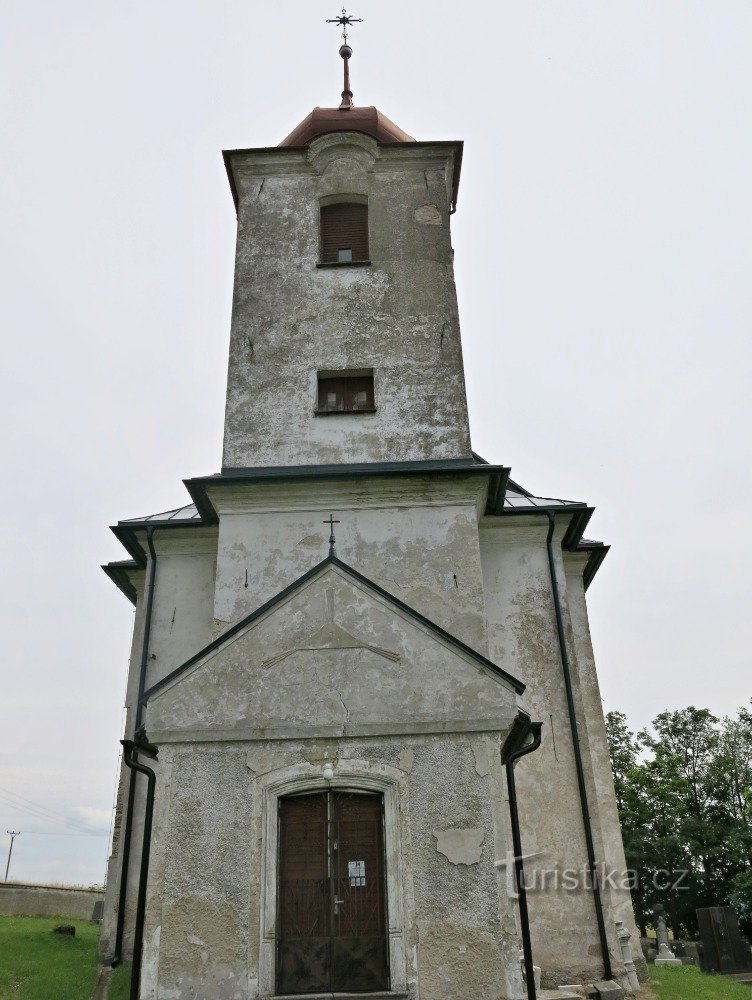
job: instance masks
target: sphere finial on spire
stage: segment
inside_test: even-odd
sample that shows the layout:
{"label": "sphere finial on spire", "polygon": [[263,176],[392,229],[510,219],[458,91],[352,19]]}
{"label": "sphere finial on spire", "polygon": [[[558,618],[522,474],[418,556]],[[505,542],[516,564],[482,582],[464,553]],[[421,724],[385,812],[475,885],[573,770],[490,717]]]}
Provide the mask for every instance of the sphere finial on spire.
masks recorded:
{"label": "sphere finial on spire", "polygon": [[341,15],[333,19],[327,19],[327,23],[335,23],[342,27],[343,44],[340,48],[339,53],[344,62],[344,88],[342,92],[342,100],[340,106],[340,110],[348,110],[353,107],[353,94],[350,88],[349,59],[352,55],[352,49],[348,43],[348,34],[347,29],[356,23],[362,23],[362,19],[356,18],[347,14],[346,9],[343,7]]}

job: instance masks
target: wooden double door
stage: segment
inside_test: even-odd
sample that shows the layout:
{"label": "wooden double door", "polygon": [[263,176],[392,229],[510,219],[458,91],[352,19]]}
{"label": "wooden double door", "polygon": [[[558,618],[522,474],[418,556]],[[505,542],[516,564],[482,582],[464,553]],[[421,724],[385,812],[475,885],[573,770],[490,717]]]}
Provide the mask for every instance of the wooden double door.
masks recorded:
{"label": "wooden double door", "polygon": [[276,988],[277,994],[302,994],[318,992],[368,992],[389,988],[383,811],[383,797],[379,794],[344,791],[324,791],[279,799],[279,847]]}

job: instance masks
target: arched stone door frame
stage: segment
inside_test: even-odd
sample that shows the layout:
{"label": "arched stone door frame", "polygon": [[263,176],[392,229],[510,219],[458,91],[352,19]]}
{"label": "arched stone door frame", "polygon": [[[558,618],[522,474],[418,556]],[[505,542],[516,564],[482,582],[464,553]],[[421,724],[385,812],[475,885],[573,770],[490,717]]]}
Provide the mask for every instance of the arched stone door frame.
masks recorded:
{"label": "arched stone door frame", "polygon": [[397,996],[407,993],[406,927],[412,923],[413,906],[411,895],[407,897],[400,817],[407,815],[406,773],[387,765],[371,765],[362,759],[333,762],[334,774],[330,781],[323,777],[323,765],[300,764],[271,772],[260,778],[262,819],[260,923],[259,972],[259,997],[275,997],[276,955],[277,880],[279,852],[278,831],[278,802],[281,797],[308,791],[353,790],[377,792],[383,795],[384,809],[384,842],[386,866],[386,886],[391,993]]}

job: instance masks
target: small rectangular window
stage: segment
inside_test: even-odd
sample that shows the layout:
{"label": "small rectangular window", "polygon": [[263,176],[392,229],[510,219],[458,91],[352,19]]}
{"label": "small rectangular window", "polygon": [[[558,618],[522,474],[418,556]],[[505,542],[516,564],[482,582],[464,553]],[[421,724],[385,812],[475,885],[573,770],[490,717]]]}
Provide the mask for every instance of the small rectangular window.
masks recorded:
{"label": "small rectangular window", "polygon": [[317,414],[371,412],[375,410],[373,374],[343,375],[328,374],[318,376],[318,389]]}
{"label": "small rectangular window", "polygon": [[368,209],[367,204],[343,202],[324,206],[320,210],[320,227],[321,263],[353,263],[369,260],[368,233]]}

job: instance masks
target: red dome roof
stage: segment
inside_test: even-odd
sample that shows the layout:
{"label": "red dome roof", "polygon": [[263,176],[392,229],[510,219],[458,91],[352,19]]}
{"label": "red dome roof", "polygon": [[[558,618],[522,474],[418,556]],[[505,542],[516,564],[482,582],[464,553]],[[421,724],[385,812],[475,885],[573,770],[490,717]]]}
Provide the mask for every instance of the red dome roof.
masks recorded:
{"label": "red dome roof", "polygon": [[343,131],[351,131],[363,133],[383,143],[414,142],[414,138],[405,132],[373,106],[358,108],[315,108],[279,145],[283,147],[308,145],[313,139],[328,133]]}

